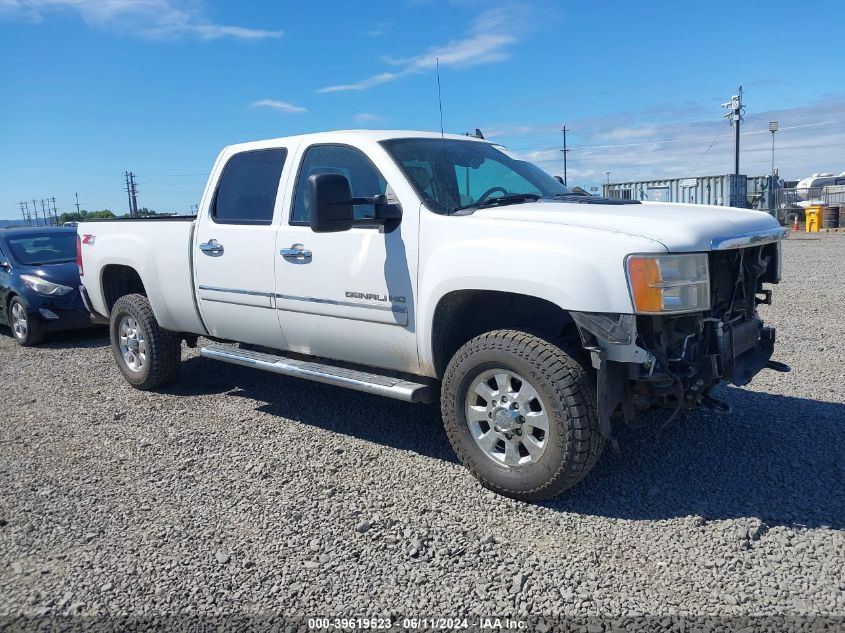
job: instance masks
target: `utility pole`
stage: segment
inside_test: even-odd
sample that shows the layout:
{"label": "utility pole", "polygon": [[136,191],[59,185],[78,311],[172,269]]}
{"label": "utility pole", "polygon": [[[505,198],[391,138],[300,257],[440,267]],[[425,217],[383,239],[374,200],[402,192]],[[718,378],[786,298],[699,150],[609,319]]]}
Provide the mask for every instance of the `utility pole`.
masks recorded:
{"label": "utility pole", "polygon": [[56,200],[54,196],[50,199],[52,202],[52,207],[53,217],[56,225],[58,225],[58,218],[56,206]]}
{"label": "utility pole", "polygon": [[33,212],[35,216],[35,221],[36,227],[38,224],[38,213],[37,208],[36,199],[32,199],[33,208]]}
{"label": "utility pole", "polygon": [[76,192],[75,195],[76,201],[75,205],[77,210],[77,214],[80,214],[80,206],[78,198],[78,192]]}
{"label": "utility pole", "polygon": [[132,206],[134,213],[134,217],[139,217],[137,201],[137,189],[135,179],[135,174],[132,172],[130,172],[131,197],[132,201]]}
{"label": "utility pole", "polygon": [[26,221],[26,215],[25,204],[22,200],[19,205],[21,211],[22,219],[25,223]]}
{"label": "utility pole", "polygon": [[124,172],[125,182],[126,183],[125,188],[128,194],[129,210],[129,217],[133,218],[138,216],[137,201],[137,191],[135,179],[135,174],[132,172]]}
{"label": "utility pole", "polygon": [[124,172],[125,182],[125,192],[126,190],[128,195],[129,215],[131,217],[133,217],[132,210],[132,197],[131,190],[129,182],[129,172]]}
{"label": "utility pole", "polygon": [[48,212],[45,208],[45,199],[41,199],[41,206],[42,214],[44,218],[44,224],[45,226],[51,223],[49,219]]}
{"label": "utility pole", "polygon": [[26,218],[25,218],[28,225],[31,225],[32,220],[30,211],[29,210],[29,204],[25,200],[24,204],[26,213]]}
{"label": "utility pole", "polygon": [[722,107],[729,111],[723,116],[729,119],[730,123],[735,129],[735,167],[734,172],[735,176],[739,176],[740,171],[739,164],[740,138],[740,130],[742,119],[743,110],[742,97],[743,91],[742,86],[739,86],[737,95],[732,96],[732,101],[722,104]]}
{"label": "utility pole", "polygon": [[572,131],[567,129],[565,124],[562,129],[563,137],[563,149],[561,150],[563,154],[564,164],[564,186],[568,186],[567,169],[567,155],[569,150],[567,147],[567,139],[566,135],[567,131]]}

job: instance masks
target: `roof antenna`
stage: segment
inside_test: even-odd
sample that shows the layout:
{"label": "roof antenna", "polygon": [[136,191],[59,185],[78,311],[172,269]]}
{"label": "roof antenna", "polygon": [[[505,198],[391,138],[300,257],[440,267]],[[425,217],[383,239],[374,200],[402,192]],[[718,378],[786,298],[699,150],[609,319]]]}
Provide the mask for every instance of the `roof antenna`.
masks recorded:
{"label": "roof antenna", "polygon": [[[440,119],[441,143],[443,182],[443,186],[446,187],[447,178],[446,177],[446,159],[445,138],[443,122],[443,113],[442,104],[441,85],[439,69],[439,57],[436,57],[436,70],[438,93],[438,100]],[[451,211],[448,207],[448,196],[446,197],[447,203],[446,216],[450,215]]]}

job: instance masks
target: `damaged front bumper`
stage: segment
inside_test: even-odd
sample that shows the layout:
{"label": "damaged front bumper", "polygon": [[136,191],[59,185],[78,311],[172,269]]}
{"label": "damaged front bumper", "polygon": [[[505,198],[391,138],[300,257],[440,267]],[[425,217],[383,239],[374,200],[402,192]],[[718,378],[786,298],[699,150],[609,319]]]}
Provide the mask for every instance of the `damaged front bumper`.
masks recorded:
{"label": "damaged front bumper", "polygon": [[676,411],[705,406],[722,413],[728,408],[709,394],[722,381],[741,387],[748,384],[755,375],[765,368],[789,372],[787,365],[771,361],[776,336],[775,329],[766,325],[756,316],[745,319],[717,319],[703,313],[667,316],[652,316],[572,312],[583,346],[591,354],[593,366],[596,370],[598,414],[603,435],[611,437],[611,417],[620,414],[630,423],[640,411],[661,407]]}

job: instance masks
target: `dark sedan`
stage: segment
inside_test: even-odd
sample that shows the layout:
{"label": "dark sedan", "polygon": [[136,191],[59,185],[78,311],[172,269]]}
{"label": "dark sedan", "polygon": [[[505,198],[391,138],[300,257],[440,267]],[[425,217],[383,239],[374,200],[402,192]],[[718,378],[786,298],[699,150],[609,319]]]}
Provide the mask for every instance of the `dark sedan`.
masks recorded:
{"label": "dark sedan", "polygon": [[86,310],[79,290],[80,280],[76,259],[76,232],[75,228],[51,227],[30,227],[0,230],[0,323],[9,326],[16,341],[23,346],[33,346],[41,342],[47,332],[87,327],[91,325],[90,313]]}

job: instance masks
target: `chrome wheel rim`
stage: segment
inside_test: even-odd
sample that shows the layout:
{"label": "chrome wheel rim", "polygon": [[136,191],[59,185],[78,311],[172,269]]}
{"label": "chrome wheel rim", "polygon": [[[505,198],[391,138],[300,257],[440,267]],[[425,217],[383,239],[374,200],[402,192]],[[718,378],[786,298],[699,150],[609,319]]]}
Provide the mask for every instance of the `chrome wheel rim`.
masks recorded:
{"label": "chrome wheel rim", "polygon": [[124,315],[121,319],[118,326],[119,349],[124,362],[129,369],[134,372],[140,372],[146,366],[148,349],[145,336],[137,321],[130,315]]}
{"label": "chrome wheel rim", "polygon": [[486,456],[498,464],[510,468],[523,467],[538,462],[548,446],[549,422],[546,408],[534,386],[516,372],[500,368],[484,371],[473,379],[467,391],[465,406],[466,421],[473,439]]}
{"label": "chrome wheel rim", "polygon": [[19,303],[13,303],[11,313],[12,329],[15,337],[21,340],[26,338],[28,331],[28,324],[27,317],[24,307]]}

